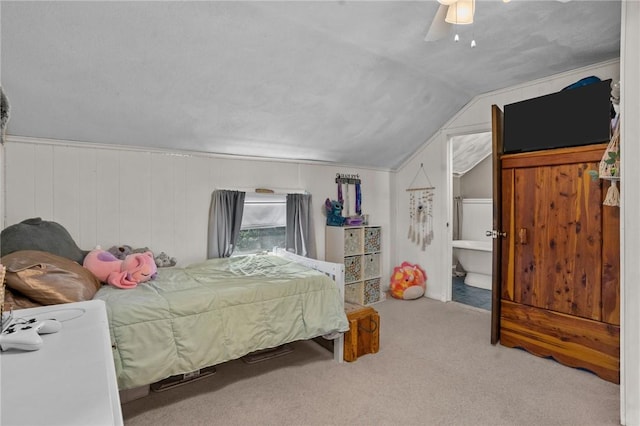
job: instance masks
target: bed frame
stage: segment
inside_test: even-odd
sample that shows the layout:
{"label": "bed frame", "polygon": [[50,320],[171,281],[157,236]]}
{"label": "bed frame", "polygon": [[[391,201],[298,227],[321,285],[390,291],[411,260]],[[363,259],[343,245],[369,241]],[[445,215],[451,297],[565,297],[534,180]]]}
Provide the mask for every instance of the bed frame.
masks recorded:
{"label": "bed frame", "polygon": [[[333,280],[339,291],[340,299],[344,302],[344,292],[345,288],[344,279],[344,264],[328,262],[304,257],[287,251],[281,248],[275,248],[268,254],[282,257],[323,273]],[[340,363],[344,362],[344,333],[338,333],[338,336],[333,339],[326,337],[318,337],[312,340],[327,349],[333,351],[333,357],[334,361]],[[123,403],[147,396],[153,384],[119,391],[120,402]],[[173,380],[177,383],[171,383],[167,386],[162,386],[157,390],[163,390],[191,382],[191,378],[184,380]],[[215,367],[209,367],[211,372],[206,371],[202,377],[215,373]],[[157,383],[159,384],[178,378],[174,376]]]}
{"label": "bed frame", "polygon": [[[344,282],[344,264],[322,261],[301,256],[287,251],[281,248],[274,248],[273,254],[278,256],[283,257],[323,273],[331,278],[335,283],[338,288],[340,294],[341,300],[344,300],[345,285]],[[344,333],[340,333],[333,341],[333,349],[334,361],[341,363],[344,358]]]}

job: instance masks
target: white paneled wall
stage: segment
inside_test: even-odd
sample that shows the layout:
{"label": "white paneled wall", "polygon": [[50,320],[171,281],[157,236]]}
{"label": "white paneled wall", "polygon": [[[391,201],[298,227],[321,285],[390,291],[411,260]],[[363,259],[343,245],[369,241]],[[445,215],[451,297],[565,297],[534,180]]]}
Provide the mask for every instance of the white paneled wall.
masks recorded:
{"label": "white paneled wall", "polygon": [[640,100],[640,1],[624,1],[622,5],[621,68],[621,153],[621,179],[622,183],[621,196],[621,281],[621,423],[627,425],[640,425],[640,289],[638,285],[638,276],[640,276],[640,224],[638,220],[640,213],[640,193],[638,189],[640,173],[637,162],[640,157]]}
{"label": "white paneled wall", "polygon": [[[9,136],[5,148],[5,227],[34,216],[58,222],[68,229],[80,247],[87,250],[99,245],[106,249],[114,245],[128,244],[134,247],[148,247],[155,252],[163,251],[177,258],[180,266],[206,259],[208,215],[211,194],[214,189],[240,189],[265,187],[308,190],[313,196],[315,237],[318,257],[324,259],[324,200],[328,197],[334,199],[337,195],[335,173],[359,174],[362,180],[363,210],[370,215],[372,221],[388,230],[390,225],[390,172],[342,166],[332,166],[309,163],[259,160],[200,154],[158,151],[149,152],[138,149],[15,137]],[[383,255],[384,273],[389,274],[389,248]],[[389,233],[383,236],[384,247],[389,247]]]}

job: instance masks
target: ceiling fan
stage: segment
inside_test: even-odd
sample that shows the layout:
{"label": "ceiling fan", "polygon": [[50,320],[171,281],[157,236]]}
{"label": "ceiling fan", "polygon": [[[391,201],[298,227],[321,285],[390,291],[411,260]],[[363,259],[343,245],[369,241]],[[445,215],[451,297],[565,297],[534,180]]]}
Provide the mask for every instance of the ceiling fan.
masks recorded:
{"label": "ceiling fan", "polygon": [[[449,34],[450,30],[453,25],[461,25],[472,24],[475,12],[475,0],[438,0],[440,5],[425,37],[424,41],[435,41],[444,38]],[[572,0],[556,0],[562,3],[566,3]],[[505,3],[508,3],[512,0],[501,0]]]}
{"label": "ceiling fan", "polygon": [[435,41],[446,37],[449,33],[452,25],[463,25],[473,23],[473,19],[475,11],[475,0],[438,0],[440,5],[425,37],[425,41]]}

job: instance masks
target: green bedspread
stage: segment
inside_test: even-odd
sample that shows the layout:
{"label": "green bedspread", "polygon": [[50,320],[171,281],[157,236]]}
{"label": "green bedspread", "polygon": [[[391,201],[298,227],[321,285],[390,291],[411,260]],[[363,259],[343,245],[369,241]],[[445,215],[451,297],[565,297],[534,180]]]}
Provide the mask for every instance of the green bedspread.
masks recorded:
{"label": "green bedspread", "polygon": [[312,338],[336,331],[348,331],[348,324],[337,287],[329,277],[291,261],[272,255],[212,259],[183,268],[160,268],[157,279],[126,290],[104,285],[93,298],[106,301],[118,384],[120,390],[146,385],[174,375],[185,373],[238,358],[248,353],[294,341]]}

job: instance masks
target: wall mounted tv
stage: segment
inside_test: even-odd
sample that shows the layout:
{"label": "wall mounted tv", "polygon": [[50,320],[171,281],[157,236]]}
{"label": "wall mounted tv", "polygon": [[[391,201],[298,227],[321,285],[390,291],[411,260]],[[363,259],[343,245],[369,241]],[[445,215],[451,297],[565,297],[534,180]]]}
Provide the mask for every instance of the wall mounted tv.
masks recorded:
{"label": "wall mounted tv", "polygon": [[611,80],[602,81],[515,103],[504,106],[504,139],[503,146],[505,154],[585,145],[610,141],[610,127],[611,113],[610,88]]}

